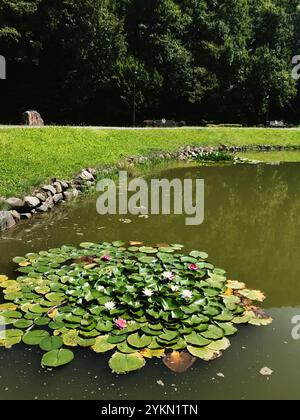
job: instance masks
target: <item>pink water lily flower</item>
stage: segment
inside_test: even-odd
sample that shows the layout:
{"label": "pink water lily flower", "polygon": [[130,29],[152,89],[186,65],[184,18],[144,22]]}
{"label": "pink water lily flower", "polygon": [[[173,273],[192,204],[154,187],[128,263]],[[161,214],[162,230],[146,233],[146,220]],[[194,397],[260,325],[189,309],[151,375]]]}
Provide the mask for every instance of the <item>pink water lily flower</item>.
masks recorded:
{"label": "pink water lily flower", "polygon": [[120,329],[122,329],[126,328],[127,324],[127,321],[121,318],[120,318],[115,321],[115,325]]}
{"label": "pink water lily flower", "polygon": [[199,268],[197,264],[190,264],[188,267],[189,269],[193,271],[197,271]]}
{"label": "pink water lily flower", "polygon": [[106,254],[107,255],[103,255],[101,258],[102,261],[107,262],[111,261],[112,257],[110,255]]}
{"label": "pink water lily flower", "polygon": [[173,281],[175,278],[176,277],[174,273],[170,272],[165,272],[164,274],[164,278],[170,281]]}

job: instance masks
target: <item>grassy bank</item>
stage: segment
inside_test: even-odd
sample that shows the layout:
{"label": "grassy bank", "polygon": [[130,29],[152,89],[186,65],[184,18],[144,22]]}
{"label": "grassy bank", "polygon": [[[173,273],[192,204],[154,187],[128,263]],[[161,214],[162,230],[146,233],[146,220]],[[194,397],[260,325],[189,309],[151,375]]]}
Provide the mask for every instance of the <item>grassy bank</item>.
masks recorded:
{"label": "grassy bank", "polygon": [[103,165],[113,165],[125,157],[137,155],[146,155],[154,151],[172,151],[188,145],[200,145],[217,146],[221,144],[232,145],[256,145],[263,144],[293,146],[300,146],[300,130],[237,129],[229,128],[158,130],[100,130],[54,127],[52,128],[33,129],[27,128],[4,128],[0,130],[0,196],[7,196],[18,195],[29,192],[31,188],[39,185],[52,177],[69,178],[84,167],[99,167]]}

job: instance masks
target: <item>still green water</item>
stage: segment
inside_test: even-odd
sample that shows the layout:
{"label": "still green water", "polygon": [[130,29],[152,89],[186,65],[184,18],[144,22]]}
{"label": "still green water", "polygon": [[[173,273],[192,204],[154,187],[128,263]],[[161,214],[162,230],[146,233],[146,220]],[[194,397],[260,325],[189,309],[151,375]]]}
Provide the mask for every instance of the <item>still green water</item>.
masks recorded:
{"label": "still green water", "polygon": [[[264,305],[274,319],[273,325],[265,328],[242,327],[237,335],[231,339],[232,346],[221,358],[210,363],[198,361],[190,370],[183,374],[172,373],[159,361],[149,361],[143,371],[125,376],[118,376],[111,373],[107,364],[107,357],[98,355],[86,349],[76,351],[76,360],[65,368],[49,372],[40,368],[41,352],[36,348],[29,349],[19,345],[10,350],[0,349],[0,399],[95,399],[99,400],[124,399],[296,399],[300,398],[300,342],[292,339],[292,318],[300,312],[300,163],[287,163],[276,166],[270,165],[247,165],[173,168],[153,175],[173,179],[200,178],[205,180],[205,222],[202,226],[188,227],[184,224],[185,216],[151,216],[147,219],[129,216],[131,223],[125,224],[119,221],[119,216],[99,216],[96,212],[96,197],[87,196],[72,204],[64,206],[50,214],[22,225],[0,237],[0,273],[13,275],[14,265],[10,261],[14,256],[68,244],[76,245],[84,241],[136,240],[151,244],[164,242],[185,244],[187,250],[200,249],[210,254],[210,259],[214,264],[227,270],[229,278],[246,282],[249,287],[262,289],[268,297]],[[275,371],[271,377],[263,377],[259,371],[266,366]]]}

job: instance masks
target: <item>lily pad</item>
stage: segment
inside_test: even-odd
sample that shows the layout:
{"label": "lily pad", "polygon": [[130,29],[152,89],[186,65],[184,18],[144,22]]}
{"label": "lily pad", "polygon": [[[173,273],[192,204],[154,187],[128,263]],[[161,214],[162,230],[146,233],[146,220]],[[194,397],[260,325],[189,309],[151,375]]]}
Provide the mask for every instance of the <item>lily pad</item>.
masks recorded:
{"label": "lily pad", "polygon": [[30,331],[24,334],[23,338],[23,342],[28,345],[39,345],[41,341],[45,338],[49,337],[49,332],[42,330],[32,330],[34,331]]}
{"label": "lily pad", "polygon": [[54,337],[47,337],[41,340],[39,344],[40,348],[45,351],[48,352],[52,350],[56,350],[61,348],[63,345],[63,341],[61,337],[57,337],[53,336]]}
{"label": "lily pad", "polygon": [[113,349],[116,347],[116,344],[112,344],[107,341],[109,337],[108,335],[104,336],[100,336],[96,338],[95,343],[92,347],[92,350],[97,353],[104,353]]}
{"label": "lily pad", "polygon": [[204,338],[214,340],[218,340],[222,338],[223,338],[224,334],[223,330],[220,328],[212,325],[208,327],[207,331],[203,332],[202,335]]}
{"label": "lily pad", "polygon": [[152,337],[145,335],[140,335],[139,333],[135,333],[135,334],[130,335],[127,339],[128,344],[133,347],[139,349],[145,348],[149,346],[150,345],[152,341]]}
{"label": "lily pad", "polygon": [[220,357],[221,353],[218,351],[211,350],[208,348],[201,348],[197,347],[189,346],[187,348],[190,354],[196,357],[205,361],[210,361]]}
{"label": "lily pad", "polygon": [[195,332],[194,332],[189,335],[185,336],[185,341],[189,344],[190,344],[194,346],[204,347],[210,344],[211,342],[211,340],[209,340],[203,337]]}
{"label": "lily pad", "polygon": [[145,359],[139,353],[127,354],[116,352],[112,357],[109,362],[109,365],[113,372],[117,373],[118,374],[124,374],[135,371],[139,370],[145,366]]}
{"label": "lily pad", "polygon": [[53,350],[48,352],[43,356],[42,361],[42,366],[45,367],[57,368],[68,364],[73,361],[74,357],[74,353],[72,351],[65,349],[61,349],[57,350]]}

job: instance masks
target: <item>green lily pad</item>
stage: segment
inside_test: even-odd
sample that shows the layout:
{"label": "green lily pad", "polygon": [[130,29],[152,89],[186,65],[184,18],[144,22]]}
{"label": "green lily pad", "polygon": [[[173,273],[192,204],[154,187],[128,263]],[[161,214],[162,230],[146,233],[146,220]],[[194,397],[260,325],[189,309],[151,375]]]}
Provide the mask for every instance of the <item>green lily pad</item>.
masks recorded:
{"label": "green lily pad", "polygon": [[117,373],[118,374],[124,374],[135,371],[139,370],[145,366],[145,360],[139,353],[127,354],[116,352],[112,357],[109,362],[109,365],[113,372]]}
{"label": "green lily pad", "polygon": [[129,336],[128,335],[127,341],[129,345],[135,348],[140,349],[148,347],[151,343],[152,341],[152,337],[145,335],[141,335],[138,333],[136,333]]}
{"label": "green lily pad", "polygon": [[72,351],[65,349],[61,349],[57,350],[53,350],[48,352],[43,356],[42,361],[42,366],[45,367],[57,368],[68,364],[73,361],[74,357],[74,353]]}
{"label": "green lily pad", "polygon": [[49,332],[42,330],[34,330],[24,334],[23,338],[23,342],[28,345],[39,345],[41,341],[45,338],[49,337]]}
{"label": "green lily pad", "polygon": [[218,351],[211,350],[208,348],[202,348],[190,346],[186,347],[191,355],[196,357],[205,361],[210,361],[215,359],[219,357],[222,354]]}
{"label": "green lily pad", "polygon": [[184,337],[186,342],[194,346],[204,347],[210,344],[211,342],[212,341],[205,338],[204,338],[199,334],[198,334],[195,332],[191,333],[191,334]]}
{"label": "green lily pad", "polygon": [[45,351],[48,352],[52,350],[56,350],[61,348],[63,345],[63,341],[61,337],[57,336],[52,336],[54,337],[47,337],[41,340],[39,344],[40,348]]}
{"label": "green lily pad", "polygon": [[20,319],[14,322],[14,327],[21,329],[26,329],[32,326],[33,325],[33,321],[24,319]]}
{"label": "green lily pad", "polygon": [[207,330],[208,331],[203,332],[202,335],[204,338],[212,340],[218,340],[224,337],[224,332],[222,329],[215,326],[209,326]]}
{"label": "green lily pad", "polygon": [[122,353],[129,354],[136,353],[137,351],[137,349],[128,345],[129,344],[125,341],[126,342],[119,343],[117,346],[118,351]]}

